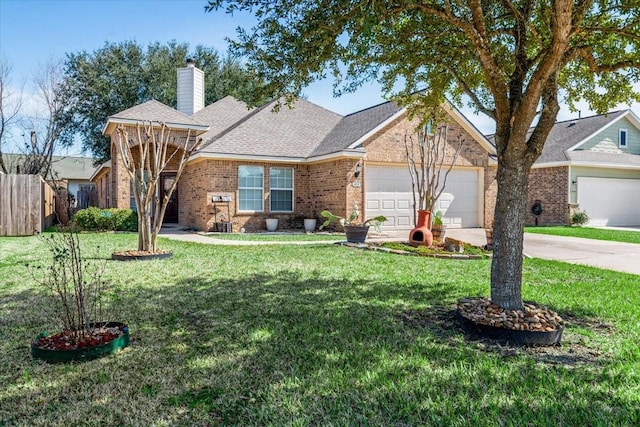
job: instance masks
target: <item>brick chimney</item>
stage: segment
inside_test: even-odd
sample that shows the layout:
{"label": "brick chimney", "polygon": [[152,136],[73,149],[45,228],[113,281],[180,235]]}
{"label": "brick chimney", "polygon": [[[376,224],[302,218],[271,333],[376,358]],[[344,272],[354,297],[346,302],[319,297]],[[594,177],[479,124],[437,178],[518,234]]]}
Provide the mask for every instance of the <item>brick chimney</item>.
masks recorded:
{"label": "brick chimney", "polygon": [[203,108],[204,108],[204,72],[196,67],[193,59],[188,58],[186,62],[186,67],[177,68],[177,110],[187,115],[191,115]]}

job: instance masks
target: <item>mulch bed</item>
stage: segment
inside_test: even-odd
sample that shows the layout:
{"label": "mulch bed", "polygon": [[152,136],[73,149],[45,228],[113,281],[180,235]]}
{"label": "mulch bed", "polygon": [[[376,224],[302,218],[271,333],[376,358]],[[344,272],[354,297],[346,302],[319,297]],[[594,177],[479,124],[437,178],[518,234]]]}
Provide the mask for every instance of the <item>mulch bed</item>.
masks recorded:
{"label": "mulch bed", "polygon": [[124,334],[124,331],[118,327],[103,327],[99,328],[92,328],[87,330],[80,336],[76,337],[74,333],[70,331],[64,331],[56,334],[38,338],[34,344],[39,348],[47,350],[72,350],[90,347],[94,347],[111,342]]}

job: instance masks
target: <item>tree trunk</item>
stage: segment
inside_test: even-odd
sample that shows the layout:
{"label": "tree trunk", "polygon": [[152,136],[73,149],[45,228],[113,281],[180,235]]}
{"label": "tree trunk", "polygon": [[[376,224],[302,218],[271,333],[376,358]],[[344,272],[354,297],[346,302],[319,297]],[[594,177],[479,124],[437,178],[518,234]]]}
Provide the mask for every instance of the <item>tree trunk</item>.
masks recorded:
{"label": "tree trunk", "polygon": [[152,238],[151,231],[151,214],[139,208],[138,223],[139,221],[138,244],[138,250],[148,252],[155,252],[155,243]]}
{"label": "tree trunk", "polygon": [[522,164],[527,162],[510,162],[508,166],[499,160],[497,176],[498,187],[494,221],[494,228],[493,257],[491,271],[491,301],[505,309],[516,310],[523,309],[521,289],[523,259],[522,259],[524,224],[528,194],[528,184],[530,167]]}

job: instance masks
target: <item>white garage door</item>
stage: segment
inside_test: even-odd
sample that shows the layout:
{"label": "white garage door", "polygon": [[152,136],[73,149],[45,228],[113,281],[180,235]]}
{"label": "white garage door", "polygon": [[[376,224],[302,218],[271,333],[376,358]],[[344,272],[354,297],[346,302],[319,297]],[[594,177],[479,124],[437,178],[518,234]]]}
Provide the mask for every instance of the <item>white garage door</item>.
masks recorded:
{"label": "white garage door", "polygon": [[584,177],[577,177],[577,200],[580,210],[585,211],[590,218],[589,225],[594,226],[640,226],[640,180]]}
{"label": "white garage door", "polygon": [[[387,230],[404,229],[409,230],[413,228],[413,202],[411,178],[406,167],[367,166],[365,183],[366,189],[366,217],[385,215],[388,219],[382,227]],[[443,211],[443,223],[452,228],[473,227],[479,227],[479,209],[481,205],[479,198],[479,171],[475,169],[453,169],[449,175],[446,187],[439,200],[435,211]]]}

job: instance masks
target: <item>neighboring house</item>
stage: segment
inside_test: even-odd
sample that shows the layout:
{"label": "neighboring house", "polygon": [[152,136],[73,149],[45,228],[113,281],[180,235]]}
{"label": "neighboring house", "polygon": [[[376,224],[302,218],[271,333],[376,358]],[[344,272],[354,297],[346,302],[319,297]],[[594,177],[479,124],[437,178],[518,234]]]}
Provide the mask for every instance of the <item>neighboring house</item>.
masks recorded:
{"label": "neighboring house", "polygon": [[[640,118],[630,110],[625,110],[589,117],[559,122],[554,125],[541,155],[532,168],[529,186],[529,207],[539,200],[544,208],[539,218],[539,225],[569,224],[571,214],[577,210],[585,211],[590,218],[589,226],[640,226]],[[530,213],[527,223],[533,223],[535,217]]]}
{"label": "neighboring house", "polygon": [[[96,169],[93,158],[85,157],[63,156],[52,156],[51,166],[51,170],[46,179],[56,189],[65,188],[73,198],[75,207],[83,208],[90,206],[89,194],[94,190],[95,186],[91,179]],[[20,173],[20,165],[24,157],[22,154],[4,154],[4,160],[9,169],[9,173]]]}
{"label": "neighboring house", "polygon": [[[330,111],[304,100],[297,100],[292,110],[283,105],[277,113],[273,111],[275,101],[253,110],[230,95],[206,107],[202,106],[202,72],[190,64],[178,70],[178,111],[156,101],[149,101],[108,117],[103,133],[112,139],[111,160],[100,167],[93,176],[101,207],[136,208],[130,190],[130,182],[115,146],[116,126],[132,126],[142,121],[164,122],[173,129],[189,130],[205,143],[189,160],[164,220],[203,230],[211,230],[222,217],[232,222],[234,230],[258,231],[265,228],[265,218],[280,218],[281,229],[291,227],[302,217],[318,218],[321,211],[327,209],[339,215],[349,214],[356,205],[364,218],[383,214],[389,218],[382,228],[408,230],[413,227],[413,202],[410,177],[405,159],[404,137],[415,131],[415,123],[408,119],[406,109],[388,102],[345,116]],[[452,142],[463,137],[465,142],[437,207],[444,212],[444,221],[452,227],[481,227],[491,222],[495,200],[495,162],[490,157],[496,150],[455,108],[443,106],[451,120],[449,135]],[[162,188],[176,176],[170,172],[163,176]]]}

